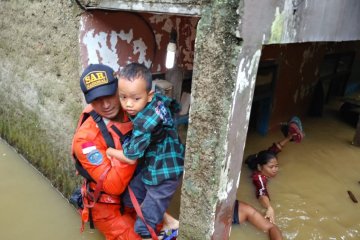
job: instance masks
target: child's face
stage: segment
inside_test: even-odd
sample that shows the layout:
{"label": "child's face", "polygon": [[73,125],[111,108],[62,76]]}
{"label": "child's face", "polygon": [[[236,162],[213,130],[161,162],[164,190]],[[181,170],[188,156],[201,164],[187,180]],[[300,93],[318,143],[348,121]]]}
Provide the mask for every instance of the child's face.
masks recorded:
{"label": "child's face", "polygon": [[134,116],[139,112],[146,106],[148,102],[151,102],[153,95],[153,91],[148,92],[146,88],[146,82],[143,78],[138,78],[133,81],[127,79],[121,78],[119,80],[118,87],[119,95],[122,108],[126,111],[129,115]]}
{"label": "child's face", "polygon": [[277,175],[278,169],[279,167],[278,162],[276,158],[272,158],[267,164],[260,166],[259,164],[259,171],[264,175],[268,177],[275,177]]}

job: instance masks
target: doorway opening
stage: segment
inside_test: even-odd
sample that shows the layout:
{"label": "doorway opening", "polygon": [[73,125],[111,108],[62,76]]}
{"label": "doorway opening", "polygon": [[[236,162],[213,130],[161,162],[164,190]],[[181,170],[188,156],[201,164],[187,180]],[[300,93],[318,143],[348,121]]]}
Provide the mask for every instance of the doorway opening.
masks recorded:
{"label": "doorway opening", "polygon": [[249,131],[255,131],[262,135],[266,135],[268,131],[273,99],[274,91],[277,75],[278,64],[273,60],[264,60],[259,63],[258,71],[256,79],[253,101],[251,111],[249,123]]}

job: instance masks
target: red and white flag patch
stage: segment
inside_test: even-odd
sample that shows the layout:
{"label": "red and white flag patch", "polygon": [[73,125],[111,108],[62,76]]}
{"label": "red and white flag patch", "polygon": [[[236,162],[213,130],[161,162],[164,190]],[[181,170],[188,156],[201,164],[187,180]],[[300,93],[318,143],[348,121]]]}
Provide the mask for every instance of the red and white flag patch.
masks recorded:
{"label": "red and white flag patch", "polygon": [[82,153],[86,155],[87,154],[91,152],[92,151],[97,149],[94,143],[92,142],[87,142],[83,144],[82,145]]}

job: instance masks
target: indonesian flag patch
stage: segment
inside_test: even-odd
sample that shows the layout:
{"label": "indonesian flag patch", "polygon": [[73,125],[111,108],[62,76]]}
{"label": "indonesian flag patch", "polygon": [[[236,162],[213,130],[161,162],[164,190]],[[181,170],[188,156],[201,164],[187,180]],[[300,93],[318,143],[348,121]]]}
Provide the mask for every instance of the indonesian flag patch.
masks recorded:
{"label": "indonesian flag patch", "polygon": [[87,142],[83,144],[82,145],[82,153],[86,155],[87,154],[94,150],[96,150],[96,147],[94,143],[92,142]]}
{"label": "indonesian flag patch", "polygon": [[94,165],[99,165],[101,164],[103,160],[103,156],[102,155],[97,149],[94,143],[92,142],[89,142],[82,144],[82,153],[85,154],[89,162]]}

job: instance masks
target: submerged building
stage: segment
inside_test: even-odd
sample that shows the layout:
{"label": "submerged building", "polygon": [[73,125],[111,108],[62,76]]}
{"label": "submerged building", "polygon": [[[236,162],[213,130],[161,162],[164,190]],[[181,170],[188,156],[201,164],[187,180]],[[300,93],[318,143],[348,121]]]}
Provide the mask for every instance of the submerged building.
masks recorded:
{"label": "submerged building", "polygon": [[[71,140],[77,119],[85,103],[78,83],[81,70],[91,63],[104,63],[119,71],[126,63],[135,61],[144,64],[150,68],[155,79],[164,80],[170,83],[172,96],[182,102],[184,110],[179,122],[186,125],[186,159],[180,207],[181,235],[178,239],[226,239],[230,232],[233,204],[240,177],[243,152],[248,129],[253,130],[263,135],[275,128],[278,122],[295,114],[301,116],[309,114],[321,116],[323,105],[334,97],[346,96],[360,89],[360,27],[360,2],[356,0],[341,1],[331,0],[227,1],[207,0],[195,1],[189,0],[127,1],[103,0],[19,1],[0,1],[0,54],[1,58],[0,67],[0,134],[48,178],[67,197],[79,180],[75,173],[70,153]],[[169,43],[175,44],[176,51],[173,68],[166,68],[166,57]]]}

